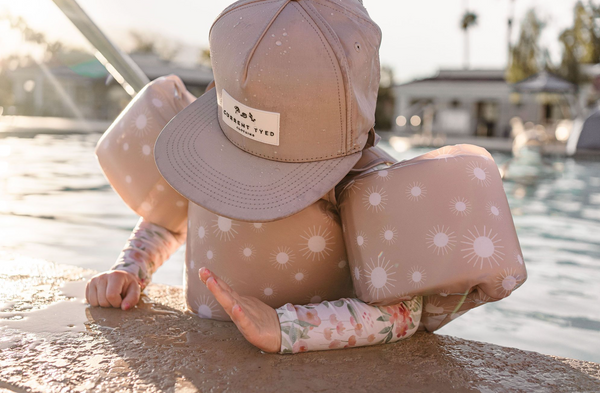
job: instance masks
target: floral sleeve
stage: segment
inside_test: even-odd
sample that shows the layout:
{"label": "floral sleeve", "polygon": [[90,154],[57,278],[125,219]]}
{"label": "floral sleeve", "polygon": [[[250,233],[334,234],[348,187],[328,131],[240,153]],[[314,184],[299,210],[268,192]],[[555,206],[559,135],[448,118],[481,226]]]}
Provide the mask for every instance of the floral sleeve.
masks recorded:
{"label": "floral sleeve", "polygon": [[280,353],[293,353],[360,346],[383,344],[398,341],[412,336],[418,328],[422,310],[422,297],[416,297],[409,301],[405,301],[391,306],[375,306],[367,304],[357,299],[342,299],[332,302],[325,302],[303,306],[295,306],[289,303],[277,309],[281,329],[282,341]]}
{"label": "floral sleeve", "polygon": [[186,232],[174,233],[161,226],[149,222],[140,218],[118,259],[111,269],[130,272],[137,277],[142,290],[149,284],[154,273],[184,242],[186,238]]}

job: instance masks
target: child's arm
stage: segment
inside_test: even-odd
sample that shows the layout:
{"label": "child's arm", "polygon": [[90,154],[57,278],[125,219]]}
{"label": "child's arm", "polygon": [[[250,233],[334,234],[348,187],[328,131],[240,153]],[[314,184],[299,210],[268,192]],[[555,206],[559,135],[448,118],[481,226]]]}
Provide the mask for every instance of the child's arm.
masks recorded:
{"label": "child's arm", "polygon": [[285,305],[276,310],[279,318],[281,333],[281,346],[280,353],[292,353],[382,344],[394,342],[410,337],[417,331],[421,317],[422,297],[417,297],[409,301],[405,301],[391,306],[375,306],[367,304],[358,299],[342,299],[332,302],[325,302],[303,306]]}
{"label": "child's arm", "polygon": [[348,347],[372,345],[393,342],[410,337],[418,328],[420,322],[422,307],[422,298],[418,297],[392,306],[373,306],[356,299],[342,299],[332,302],[325,302],[303,306],[295,306],[288,304],[276,310],[254,297],[239,295],[221,279],[205,268],[201,268],[199,272],[200,277],[248,341],[262,350],[268,352],[292,353]]}
{"label": "child's arm", "polygon": [[86,298],[90,305],[96,306],[121,308],[125,311],[139,302],[140,293],[150,282],[152,274],[174,253],[185,240],[186,232],[174,233],[162,227],[140,218],[116,263],[109,272],[103,272],[91,278],[86,287]]}
{"label": "child's arm", "polygon": [[152,276],[161,265],[185,242],[186,236],[186,231],[178,233],[174,233],[161,226],[150,223],[150,222],[140,218],[118,259],[111,269],[112,270],[126,271],[136,276],[142,291],[150,282]]}

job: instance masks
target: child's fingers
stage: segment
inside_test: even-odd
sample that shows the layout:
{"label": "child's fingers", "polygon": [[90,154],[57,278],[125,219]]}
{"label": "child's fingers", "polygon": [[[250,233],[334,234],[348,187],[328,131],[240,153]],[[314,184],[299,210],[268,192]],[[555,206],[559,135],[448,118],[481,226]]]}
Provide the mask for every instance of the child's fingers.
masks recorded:
{"label": "child's fingers", "polygon": [[219,304],[223,307],[231,318],[231,310],[235,301],[231,294],[222,288],[212,276],[207,279],[206,284],[207,287],[215,297]]}
{"label": "child's fingers", "polygon": [[88,284],[87,291],[87,298],[90,305],[94,307],[98,306],[98,302],[96,292],[96,285],[92,284]]}
{"label": "child's fingers", "polygon": [[209,277],[210,277],[214,278],[218,285],[224,290],[230,293],[234,292],[229,285],[222,280],[214,273],[204,267],[202,267],[199,271],[199,275],[201,280],[206,284],[207,281]]}
{"label": "child's fingers", "polygon": [[109,277],[106,290],[106,298],[112,307],[117,308],[121,308],[122,299],[121,294],[123,287],[125,284],[123,276],[117,276],[113,277]]}
{"label": "child's fingers", "polygon": [[106,298],[107,284],[106,280],[100,279],[99,279],[97,284],[96,287],[96,292],[98,303],[101,307],[111,307],[111,305]]}
{"label": "child's fingers", "polygon": [[140,295],[140,286],[137,281],[133,280],[129,283],[125,297],[122,302],[121,307],[123,310],[127,310],[135,305],[139,301]]}

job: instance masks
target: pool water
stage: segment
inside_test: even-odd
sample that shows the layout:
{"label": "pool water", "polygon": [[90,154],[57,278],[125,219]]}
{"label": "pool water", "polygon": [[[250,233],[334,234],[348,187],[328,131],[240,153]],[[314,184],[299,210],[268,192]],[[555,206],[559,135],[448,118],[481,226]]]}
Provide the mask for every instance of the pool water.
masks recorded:
{"label": "pool water", "polygon": [[[557,174],[528,187],[506,181],[505,186],[529,274],[528,281],[509,298],[471,311],[441,329],[439,333],[572,358],[600,362],[600,162],[556,158],[548,163]],[[32,138],[8,137],[0,140],[0,246],[2,251],[45,259],[102,271],[110,268],[138,219],[111,189],[101,172],[93,153],[99,134],[74,135],[38,135]],[[153,276],[155,282],[173,285],[182,285],[184,251],[183,247]],[[412,149],[399,154],[386,147],[401,160],[424,153],[429,149]],[[494,154],[497,163],[501,164],[511,158],[504,154]]]}

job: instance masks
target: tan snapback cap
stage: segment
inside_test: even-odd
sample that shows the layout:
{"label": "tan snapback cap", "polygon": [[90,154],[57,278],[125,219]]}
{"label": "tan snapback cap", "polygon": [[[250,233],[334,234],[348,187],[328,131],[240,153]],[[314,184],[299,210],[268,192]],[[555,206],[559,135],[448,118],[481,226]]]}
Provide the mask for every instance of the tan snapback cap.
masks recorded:
{"label": "tan snapback cap", "polygon": [[210,31],[211,58],[216,86],[178,114],[162,131],[155,145],[156,163],[164,178],[181,194],[193,202],[217,214],[242,221],[263,222],[284,218],[302,210],[319,199],[335,186],[359,160],[373,125],[380,76],[379,51],[381,32],[358,0],[245,0],[234,3],[217,18]]}

